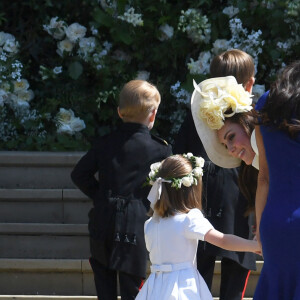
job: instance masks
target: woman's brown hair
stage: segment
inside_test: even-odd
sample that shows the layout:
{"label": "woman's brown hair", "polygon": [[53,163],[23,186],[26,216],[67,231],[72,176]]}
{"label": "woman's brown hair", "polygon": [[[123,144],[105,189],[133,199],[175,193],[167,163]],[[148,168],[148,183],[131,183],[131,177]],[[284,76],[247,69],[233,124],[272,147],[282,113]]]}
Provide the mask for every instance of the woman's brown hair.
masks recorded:
{"label": "woman's brown hair", "polygon": [[271,85],[269,94],[266,100],[266,102],[260,113],[260,124],[271,125],[277,127],[277,128],[287,132],[292,138],[296,138],[300,131],[300,60],[298,60],[284,68],[283,72],[279,76],[277,80]]}
{"label": "woman's brown hair", "polygon": [[[162,183],[162,193],[160,198],[154,206],[155,210],[160,217],[165,217],[172,216],[179,212],[186,213],[190,210],[194,208],[202,209],[201,201],[202,185],[202,178],[200,177],[198,181],[197,185],[193,185],[189,187],[181,186],[181,188],[177,189],[175,187],[171,187],[171,183]],[[161,166],[156,176],[163,178],[167,180],[171,178],[181,178],[192,172],[192,163],[186,158],[181,155],[174,155],[167,158],[163,161]]]}
{"label": "woman's brown hair", "polygon": [[[242,193],[248,202],[248,206],[245,213],[246,216],[255,209],[255,199],[257,184],[258,170],[251,165],[247,165],[242,161],[239,171],[239,175],[238,180],[240,189]],[[244,129],[249,138],[249,140],[254,129],[256,122],[256,114],[253,109],[252,111],[243,113],[238,113],[227,119],[230,122],[235,123],[241,125]]]}

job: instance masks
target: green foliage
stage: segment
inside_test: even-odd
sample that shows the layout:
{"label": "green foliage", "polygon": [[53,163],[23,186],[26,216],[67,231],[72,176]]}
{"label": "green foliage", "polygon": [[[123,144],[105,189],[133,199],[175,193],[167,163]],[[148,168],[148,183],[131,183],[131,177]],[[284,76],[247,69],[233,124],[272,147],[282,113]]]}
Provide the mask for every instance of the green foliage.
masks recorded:
{"label": "green foliage", "polygon": [[[67,0],[61,1],[47,0],[14,1],[0,0],[0,19],[1,31],[13,35],[19,44],[19,51],[5,62],[0,59],[0,66],[4,66],[8,75],[12,72],[12,64],[16,59],[22,63],[22,78],[27,80],[34,93],[34,99],[30,100],[28,110],[15,108],[21,103],[13,104],[9,97],[18,96],[14,88],[14,80],[10,78],[0,82],[0,149],[17,150],[43,150],[58,151],[87,149],[95,137],[105,135],[115,128],[120,121],[117,114],[118,94],[124,83],[139,76],[149,76],[148,80],[157,86],[162,96],[162,101],[153,132],[172,142],[188,108],[189,93],[193,91],[192,80],[199,82],[209,77],[209,60],[215,55],[228,48],[239,47],[253,56],[257,66],[256,83],[263,85],[267,89],[282,66],[299,57],[300,50],[299,35],[300,1],[262,0],[253,1],[239,0],[220,1],[204,0],[199,1],[107,0]],[[67,29],[72,23],[77,23],[86,28],[84,36],[87,40],[80,38],[72,42],[68,51],[65,45],[59,45],[66,37],[56,38],[54,34],[59,34],[59,29],[49,26],[51,20],[56,17]],[[73,121],[82,126],[77,130],[59,129],[57,116],[61,109],[65,109]],[[238,32],[237,28],[231,28],[230,24],[235,17],[239,19],[246,34]],[[239,9],[232,15],[223,12],[223,9],[231,6]],[[223,49],[214,43],[219,40],[228,41],[227,48]],[[205,52],[210,58],[206,61],[200,54]],[[5,101],[1,102],[1,93],[5,94]],[[0,44],[0,53],[5,46]],[[193,14],[198,17],[190,18]]]}

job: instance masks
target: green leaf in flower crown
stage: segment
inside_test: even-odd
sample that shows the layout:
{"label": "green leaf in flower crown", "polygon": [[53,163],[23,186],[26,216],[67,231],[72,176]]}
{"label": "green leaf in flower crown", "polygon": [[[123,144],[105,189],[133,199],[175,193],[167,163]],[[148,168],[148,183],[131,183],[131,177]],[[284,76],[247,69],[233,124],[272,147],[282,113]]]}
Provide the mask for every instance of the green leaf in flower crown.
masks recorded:
{"label": "green leaf in flower crown", "polygon": [[83,65],[82,67],[81,63],[77,62],[74,62],[70,64],[68,68],[68,73],[71,78],[75,80],[77,80],[81,75],[83,71]]}

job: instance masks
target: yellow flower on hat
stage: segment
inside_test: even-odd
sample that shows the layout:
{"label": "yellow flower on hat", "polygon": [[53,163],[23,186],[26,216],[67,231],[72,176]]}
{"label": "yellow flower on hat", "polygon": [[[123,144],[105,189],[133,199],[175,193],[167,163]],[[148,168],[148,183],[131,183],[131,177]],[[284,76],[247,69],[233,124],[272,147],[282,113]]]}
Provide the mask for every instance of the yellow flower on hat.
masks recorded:
{"label": "yellow flower on hat", "polygon": [[224,124],[225,117],[230,117],[237,113],[249,111],[252,109],[251,103],[252,103],[251,95],[243,88],[242,84],[238,84],[236,80],[233,76],[228,76],[226,77],[213,78],[205,80],[198,85],[194,82],[194,86],[196,90],[200,95],[201,100],[198,114],[199,118],[206,122],[207,126],[214,130],[220,129]]}

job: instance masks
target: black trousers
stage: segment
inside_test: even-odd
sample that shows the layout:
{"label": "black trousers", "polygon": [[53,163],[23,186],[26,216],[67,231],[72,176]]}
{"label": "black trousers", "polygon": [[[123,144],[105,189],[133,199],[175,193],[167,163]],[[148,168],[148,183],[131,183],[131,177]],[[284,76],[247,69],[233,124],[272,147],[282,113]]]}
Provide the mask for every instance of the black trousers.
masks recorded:
{"label": "black trousers", "polygon": [[[226,258],[221,258],[221,277],[220,296],[220,300],[242,300],[243,292],[247,283],[247,281],[249,270],[244,268],[234,261]],[[197,267],[199,272],[204,279],[210,290],[211,290],[212,283],[215,264],[216,256],[205,255],[204,253],[197,256]]]}
{"label": "black trousers", "polygon": [[138,293],[141,286],[143,282],[143,279],[139,277],[126,273],[108,269],[97,261],[96,259],[90,257],[90,263],[94,274],[94,278],[98,299],[99,300],[116,300],[118,295],[117,294],[117,277],[119,277],[120,292],[122,300],[134,300]]}

